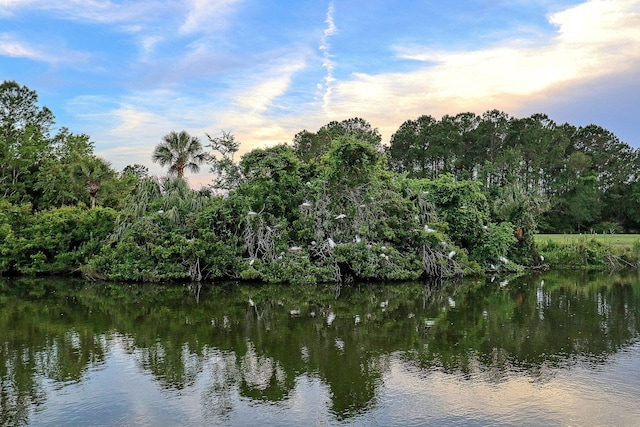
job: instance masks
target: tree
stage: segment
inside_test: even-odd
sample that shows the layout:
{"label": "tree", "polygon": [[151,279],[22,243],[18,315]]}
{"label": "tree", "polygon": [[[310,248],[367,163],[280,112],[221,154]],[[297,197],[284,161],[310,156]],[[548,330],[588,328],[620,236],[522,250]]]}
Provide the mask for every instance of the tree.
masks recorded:
{"label": "tree", "polygon": [[299,172],[301,163],[289,146],[282,144],[264,149],[256,149],[242,156],[239,166],[242,176],[243,182],[238,191],[251,203],[252,209],[259,210],[264,210],[277,217],[285,218],[297,215],[297,207],[302,201],[299,194],[302,184]]}
{"label": "tree", "polygon": [[550,209],[549,200],[539,191],[532,190],[518,181],[498,189],[496,198],[493,202],[493,213],[498,221],[509,222],[515,226],[514,232],[518,241],[512,249],[511,254],[516,257],[515,262],[526,264],[532,261],[537,262],[537,255],[534,250],[535,246],[534,236],[537,232],[540,216]]}
{"label": "tree", "polygon": [[90,198],[90,206],[92,209],[96,207],[96,201],[98,193],[106,181],[115,177],[115,173],[111,168],[109,162],[97,157],[86,157],[77,163],[74,168],[74,177],[84,183],[87,192]]}
{"label": "tree", "polygon": [[198,138],[190,136],[185,130],[178,133],[173,131],[163,137],[163,142],[158,145],[155,149],[152,156],[152,160],[162,166],[169,165],[169,174],[175,173],[178,177],[183,178],[185,169],[195,173],[199,172],[200,168],[199,166],[205,162],[207,157]]}
{"label": "tree", "polygon": [[51,155],[44,159],[35,178],[34,189],[36,193],[33,202],[34,211],[67,205],[72,205],[86,197],[85,182],[73,179],[79,163],[93,156],[93,143],[87,134],[73,134],[63,127],[51,141]]}
{"label": "tree", "polygon": [[621,141],[611,132],[599,126],[593,125],[578,128],[574,135],[573,144],[576,149],[586,154],[591,160],[592,169],[595,173],[597,177],[599,190],[603,191],[608,189],[617,183],[625,183],[629,181],[636,172],[634,166],[635,154],[633,149],[627,144]]}
{"label": "tree", "polygon": [[15,141],[19,135],[28,128],[33,128],[43,135],[47,136],[50,128],[54,121],[54,117],[51,111],[46,107],[41,108],[37,106],[38,98],[36,91],[31,90],[26,86],[20,86],[16,81],[4,81],[0,86],[0,139],[7,143],[11,143]]}
{"label": "tree", "polygon": [[213,152],[207,159],[211,166],[211,172],[217,174],[212,187],[225,190],[235,189],[240,181],[240,173],[238,165],[235,162],[234,157],[239,149],[240,144],[232,134],[223,130],[221,137],[213,137],[208,134],[205,134],[211,143],[206,146],[212,148]]}
{"label": "tree", "polygon": [[381,151],[381,136],[377,128],[373,128],[369,122],[361,118],[355,117],[338,122],[333,121],[321,128],[321,130],[326,130],[331,137],[331,141],[341,137],[351,137],[356,140],[369,144]]}
{"label": "tree", "polygon": [[124,177],[128,175],[137,179],[140,180],[147,178],[149,175],[149,170],[145,165],[137,164],[129,165],[125,166],[121,173],[121,177]]}
{"label": "tree", "polygon": [[373,128],[370,123],[361,118],[356,117],[340,121],[342,122],[333,121],[320,128],[317,133],[314,133],[304,130],[295,135],[293,142],[293,148],[296,155],[305,162],[307,163],[313,159],[321,157],[330,150],[332,142],[341,137],[349,137],[373,146],[377,151],[382,151],[381,136],[377,128]]}
{"label": "tree", "polygon": [[13,202],[23,202],[32,200],[32,191],[37,173],[43,162],[51,153],[51,148],[49,140],[49,131],[54,119],[53,115],[47,107],[42,107],[37,106],[38,97],[36,93],[25,86],[21,86],[14,81],[4,81],[0,86],[0,194]]}
{"label": "tree", "polygon": [[452,117],[446,116],[439,122],[431,116],[424,115],[414,120],[409,120],[402,124],[396,133],[392,135],[390,145],[387,149],[392,171],[405,171],[413,178],[422,178],[427,177],[434,179],[442,172],[454,173],[456,160],[460,155],[461,135],[458,131],[458,127]]}

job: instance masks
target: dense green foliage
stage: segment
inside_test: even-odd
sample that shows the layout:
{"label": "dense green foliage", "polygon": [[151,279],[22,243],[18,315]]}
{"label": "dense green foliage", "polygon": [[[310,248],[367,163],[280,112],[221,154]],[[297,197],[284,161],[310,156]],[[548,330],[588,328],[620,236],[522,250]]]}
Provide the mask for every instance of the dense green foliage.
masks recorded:
{"label": "dense green foliage", "polygon": [[[543,198],[549,202],[549,209],[545,209],[539,224],[541,230],[551,233],[585,231],[589,230],[638,232],[639,187],[640,179],[637,173],[640,160],[637,151],[617,138],[613,133],[596,125],[577,128],[568,124],[558,124],[545,115],[537,114],[521,119],[510,117],[506,113],[494,110],[480,116],[470,113],[442,117],[439,121],[430,116],[422,116],[415,120],[408,120],[393,134],[387,150],[391,171],[407,173],[411,177],[435,177],[444,172],[453,174],[457,179],[473,179],[479,182],[490,199],[501,199],[504,187],[516,187],[523,196],[536,201],[537,206]],[[524,223],[517,226],[529,227]]]}
{"label": "dense green foliage", "polygon": [[[89,136],[72,134],[66,129],[51,137],[52,112],[37,105],[36,93],[11,81],[0,85],[0,165],[0,273],[82,273],[87,277],[143,281],[237,279],[299,283],[362,280],[398,280],[515,271],[544,263],[533,237],[540,230],[572,231],[590,227],[604,231],[636,230],[640,183],[635,175],[637,153],[609,132],[596,126],[581,128],[556,124],[543,114],[517,120],[495,110],[480,116],[468,113],[436,120],[428,116],[405,122],[392,137],[389,147],[382,147],[380,133],[360,117],[327,124],[314,133],[305,130],[296,135],[292,144],[254,150],[235,160],[240,145],[229,132],[212,138],[206,147],[185,131],[168,133],[154,151],[153,160],[169,167],[169,177],[151,178],[143,165],[130,165],[118,174],[106,161],[95,156]],[[183,176],[185,170],[196,171],[205,160],[216,177],[209,188],[191,190]]]}

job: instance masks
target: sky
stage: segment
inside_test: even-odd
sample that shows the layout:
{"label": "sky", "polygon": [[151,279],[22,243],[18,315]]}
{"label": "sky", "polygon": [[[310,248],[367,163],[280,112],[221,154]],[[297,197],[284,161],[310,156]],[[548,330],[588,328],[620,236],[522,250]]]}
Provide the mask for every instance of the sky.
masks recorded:
{"label": "sky", "polygon": [[[439,119],[444,115],[497,109],[519,118],[542,112],[557,122],[581,126],[596,124],[608,129],[629,145],[640,148],[640,0],[459,0],[451,2],[419,0],[0,0],[0,80],[13,80],[38,92],[40,104],[49,107],[56,117],[56,126],[90,135],[98,155],[110,161],[116,170],[135,163],[146,165],[154,175],[167,172],[150,160],[154,148],[168,132],[184,130],[208,143],[206,133],[214,137],[230,131],[241,144],[240,154],[292,140],[295,134],[305,129],[314,132],[330,121],[361,117],[379,130],[385,144],[403,122],[427,114]],[[188,174],[191,184],[206,185],[212,180],[205,165],[199,174]]]}

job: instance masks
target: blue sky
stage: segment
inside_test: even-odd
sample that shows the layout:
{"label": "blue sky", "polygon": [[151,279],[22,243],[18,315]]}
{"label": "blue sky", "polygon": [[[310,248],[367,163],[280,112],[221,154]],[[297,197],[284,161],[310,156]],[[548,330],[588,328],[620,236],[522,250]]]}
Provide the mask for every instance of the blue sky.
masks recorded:
{"label": "blue sky", "polygon": [[[437,117],[469,111],[480,114],[494,107],[518,118],[544,112],[557,122],[584,125],[595,123],[608,129],[630,145],[640,147],[640,0],[485,0],[448,2],[423,0],[108,0],[0,0],[0,80],[15,80],[39,92],[40,102],[53,110],[59,125],[91,136],[97,152],[119,170],[128,164],[142,163],[159,175],[165,171],[150,161],[152,150],[170,130],[185,130],[206,141],[205,132],[218,137],[223,130],[232,132],[241,143],[241,152],[290,140],[302,129],[313,131],[333,120],[362,117],[380,130],[384,143],[403,122],[427,114]],[[200,184],[210,181],[205,167],[200,175],[191,175],[191,183]]]}

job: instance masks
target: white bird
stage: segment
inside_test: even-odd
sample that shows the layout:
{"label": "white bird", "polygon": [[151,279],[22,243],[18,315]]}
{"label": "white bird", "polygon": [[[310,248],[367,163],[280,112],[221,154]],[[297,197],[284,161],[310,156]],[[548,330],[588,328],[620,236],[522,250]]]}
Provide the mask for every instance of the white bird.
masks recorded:
{"label": "white bird", "polygon": [[360,316],[359,315],[355,315],[354,319],[354,323],[357,324],[359,324],[361,320]]}
{"label": "white bird", "polygon": [[481,228],[483,228],[483,230],[488,232],[489,231],[489,227],[485,225]]}
{"label": "white bird", "polygon": [[386,300],[382,302],[381,301],[380,306],[382,308],[384,308],[388,306],[389,302],[390,301]]}
{"label": "white bird", "polygon": [[304,201],[301,206],[306,207],[310,207],[313,205],[308,201]]}
{"label": "white bird", "polygon": [[355,237],[355,241],[356,243],[360,243],[361,242],[361,238],[357,235]]}
{"label": "white bird", "polygon": [[300,314],[300,310],[296,309],[292,309],[291,311],[290,309],[290,315],[295,316],[301,315]]}
{"label": "white bird", "polygon": [[543,255],[540,255],[540,261],[542,261],[542,263],[545,259]]}
{"label": "white bird", "polygon": [[456,253],[455,249],[454,251],[449,252],[448,257],[449,259],[453,258],[453,257]]}
{"label": "white bird", "polygon": [[335,215],[335,219],[342,219],[346,218],[346,214],[340,213],[342,214],[340,214],[336,216]]}
{"label": "white bird", "polygon": [[254,305],[255,307],[255,303],[254,302],[250,297],[248,301],[249,303],[249,305],[253,307]]}
{"label": "white bird", "polygon": [[250,266],[254,266],[253,265],[255,261],[255,258],[252,258],[249,263]]}
{"label": "white bird", "polygon": [[336,316],[333,312],[330,312],[327,316],[326,322],[327,320],[327,325],[330,326],[333,322],[335,320]]}
{"label": "white bird", "polygon": [[334,248],[336,245],[336,244],[333,240],[332,238],[327,238],[327,242],[330,248]]}
{"label": "white bird", "polygon": [[502,256],[500,257],[499,258],[499,259],[502,263],[506,263],[505,264],[509,262],[510,261],[506,258]]}
{"label": "white bird", "polygon": [[425,232],[430,233],[435,232],[435,230],[430,228],[428,225],[425,225],[424,228]]}
{"label": "white bird", "polygon": [[456,307],[456,303],[455,300],[453,300],[450,296],[448,299],[449,306],[452,308],[455,308]]}
{"label": "white bird", "polygon": [[504,287],[510,282],[507,280],[502,281],[500,283],[500,287]]}
{"label": "white bird", "polygon": [[248,214],[246,215],[253,216],[258,214],[254,211],[250,211],[247,213]]}
{"label": "white bird", "polygon": [[164,213],[164,210],[159,210],[156,212],[160,214]]}
{"label": "white bird", "polygon": [[289,251],[299,251],[303,249],[299,246],[293,246],[289,248]]}
{"label": "white bird", "polygon": [[318,243],[314,240],[314,241],[311,242],[311,245],[314,246]]}

